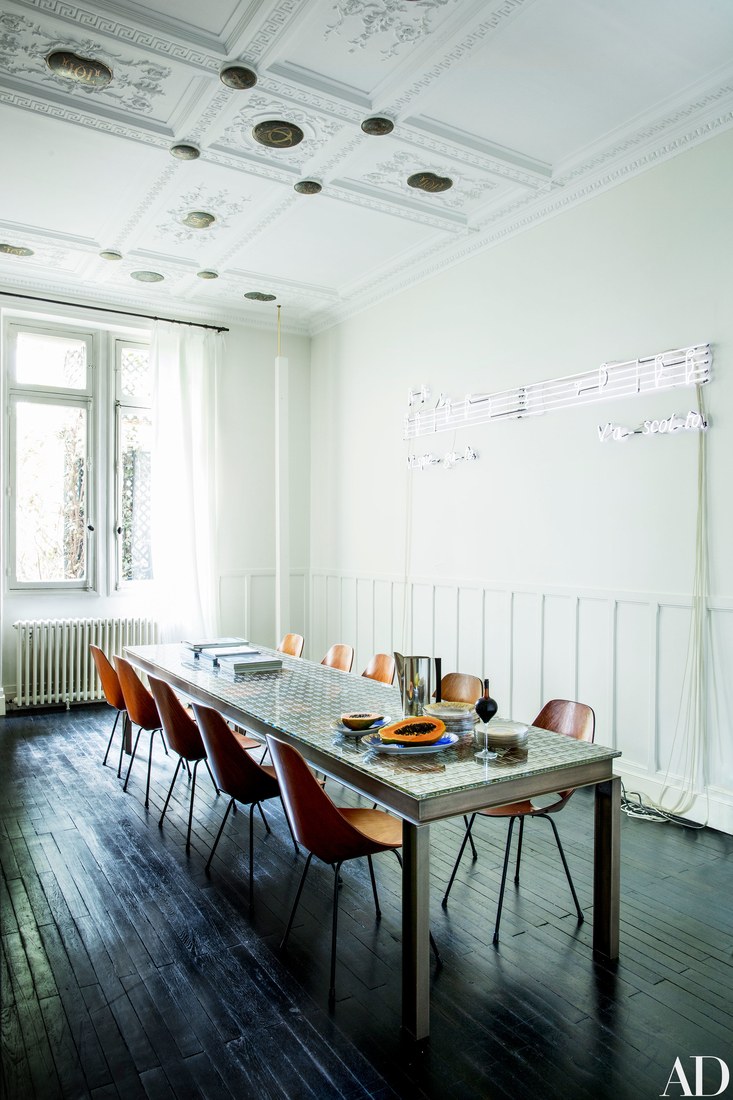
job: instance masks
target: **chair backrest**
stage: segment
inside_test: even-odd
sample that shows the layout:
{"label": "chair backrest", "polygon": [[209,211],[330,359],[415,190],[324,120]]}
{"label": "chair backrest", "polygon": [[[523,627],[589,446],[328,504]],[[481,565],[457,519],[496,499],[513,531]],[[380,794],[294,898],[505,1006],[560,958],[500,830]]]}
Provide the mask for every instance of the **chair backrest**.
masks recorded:
{"label": "chair backrest", "polygon": [[[545,704],[533,722],[534,726],[562,734],[578,740],[593,742],[595,734],[595,713],[590,706],[575,701],[554,699]],[[574,789],[558,792],[563,802],[567,801]]]}
{"label": "chair backrest", "polygon": [[114,659],[117,672],[125,703],[125,707],[131,721],[142,728],[148,730],[161,729],[162,725],[155,701],[150,693],[145,687],[131,664],[125,659],[116,655]]}
{"label": "chair backrest", "polygon": [[209,761],[218,787],[226,794],[242,803],[252,803],[277,794],[277,782],[241,745],[236,736],[220,713],[213,709],[195,702],[193,708]]}
{"label": "chair backrest", "polygon": [[350,672],[353,665],[354,655],[354,649],[350,645],[338,643],[331,646],[321,662],[322,665],[335,668],[345,672]]}
{"label": "chair backrest", "polygon": [[362,676],[387,684],[391,685],[394,679],[395,671],[395,661],[393,656],[382,653],[378,653],[372,657],[366,668],[362,674]]}
{"label": "chair backrest", "polygon": [[107,703],[119,711],[125,710],[125,702],[117,673],[102,650],[91,643],[90,651],[96,666]]}
{"label": "chair backrest", "polygon": [[304,639],[301,635],[293,633],[286,633],[283,637],[277,647],[277,651],[296,657],[301,657],[304,646]]}
{"label": "chair backrest", "polygon": [[178,698],[172,688],[166,682],[149,675],[150,686],[168,743],[175,753],[187,760],[200,760],[205,758],[206,754],[199,730],[195,722]]}
{"label": "chair backrest", "polygon": [[457,673],[449,673],[441,679],[441,700],[447,702],[454,702],[475,703],[483,694],[483,684],[480,678],[469,674]]}
{"label": "chair backrest", "polygon": [[364,835],[347,822],[313,774],[299,751],[268,734],[267,741],[280,786],[280,793],[295,837],[298,843],[326,863],[335,863],[364,853]]}

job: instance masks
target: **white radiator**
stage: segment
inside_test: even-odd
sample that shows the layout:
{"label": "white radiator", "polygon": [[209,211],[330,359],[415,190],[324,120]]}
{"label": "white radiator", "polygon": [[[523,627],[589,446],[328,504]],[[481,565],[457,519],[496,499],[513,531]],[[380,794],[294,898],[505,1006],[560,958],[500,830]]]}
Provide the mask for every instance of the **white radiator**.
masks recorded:
{"label": "white radiator", "polygon": [[140,618],[111,618],[107,619],[21,620],[13,624],[17,632],[17,665],[15,707],[77,703],[104,700],[104,695],[89,648],[90,644],[98,645],[111,660],[113,654],[122,654],[124,646],[153,643],[157,640],[157,626],[152,620]]}

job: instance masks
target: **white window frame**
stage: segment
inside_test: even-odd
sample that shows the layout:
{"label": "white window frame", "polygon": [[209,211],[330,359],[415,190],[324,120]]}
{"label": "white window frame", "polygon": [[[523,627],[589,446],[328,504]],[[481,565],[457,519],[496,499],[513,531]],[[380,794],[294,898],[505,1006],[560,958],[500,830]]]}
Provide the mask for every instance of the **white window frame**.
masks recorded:
{"label": "white window frame", "polygon": [[150,403],[135,400],[122,392],[121,352],[127,348],[144,348],[150,350],[149,341],[115,335],[113,351],[114,373],[114,428],[113,441],[114,451],[112,461],[114,490],[110,498],[113,509],[114,574],[115,590],[120,591],[146,591],[153,582],[153,578],[142,580],[125,580],[122,576],[122,477],[121,448],[121,417],[129,410],[138,410],[148,412],[152,421],[153,417],[152,398]]}
{"label": "white window frame", "polygon": [[[98,500],[95,473],[98,448],[98,430],[96,410],[96,366],[98,346],[97,334],[92,330],[69,324],[36,321],[28,318],[28,321],[8,321],[5,332],[7,395],[6,411],[7,437],[7,468],[8,475],[5,510],[6,550],[6,579],[8,591],[96,591],[98,585],[97,523]],[[86,472],[86,522],[87,526],[86,577],[82,580],[20,581],[16,574],[16,517],[17,497],[16,426],[15,407],[20,402],[87,408]],[[25,332],[76,339],[86,343],[87,359],[87,384],[82,388],[62,387],[17,382],[16,359],[17,335]]]}

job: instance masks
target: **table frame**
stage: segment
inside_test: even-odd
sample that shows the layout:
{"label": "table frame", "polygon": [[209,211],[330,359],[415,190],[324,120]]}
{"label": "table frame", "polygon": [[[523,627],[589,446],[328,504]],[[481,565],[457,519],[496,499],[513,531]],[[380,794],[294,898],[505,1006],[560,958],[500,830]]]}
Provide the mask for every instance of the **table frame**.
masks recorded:
{"label": "table frame", "polygon": [[133,648],[126,652],[132,665],[169,683],[173,688],[192,699],[218,710],[223,716],[265,739],[268,733],[297,748],[316,769],[395,813],[403,822],[403,900],[402,1029],[409,1038],[418,1042],[430,1037],[430,960],[429,927],[430,866],[430,822],[467,814],[485,807],[504,805],[561,790],[587,786],[595,786],[593,903],[594,907],[593,955],[613,962],[619,956],[620,882],[620,778],[613,775],[613,758],[585,762],[527,776],[519,776],[496,785],[431,795],[420,800],[377,778],[354,770],[346,761],[335,758],[295,736],[274,728],[239,707],[151,660]]}

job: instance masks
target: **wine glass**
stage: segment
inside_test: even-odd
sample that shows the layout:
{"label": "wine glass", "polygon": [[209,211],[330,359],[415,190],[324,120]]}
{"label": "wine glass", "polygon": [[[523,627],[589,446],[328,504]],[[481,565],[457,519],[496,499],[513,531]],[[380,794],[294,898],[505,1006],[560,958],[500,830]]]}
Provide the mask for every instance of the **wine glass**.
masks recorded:
{"label": "wine glass", "polygon": [[473,755],[478,759],[486,761],[497,758],[498,753],[488,748],[488,722],[482,722],[484,737],[484,747]]}

